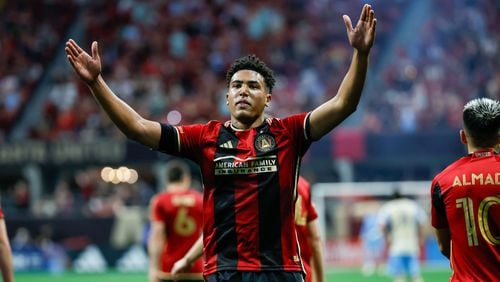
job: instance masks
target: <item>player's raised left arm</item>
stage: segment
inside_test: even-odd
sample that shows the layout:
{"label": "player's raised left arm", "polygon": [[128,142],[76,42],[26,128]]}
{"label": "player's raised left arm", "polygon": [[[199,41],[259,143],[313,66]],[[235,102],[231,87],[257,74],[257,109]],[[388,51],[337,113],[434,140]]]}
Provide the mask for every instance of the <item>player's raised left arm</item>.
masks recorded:
{"label": "player's raised left arm", "polygon": [[317,140],[326,134],[355,111],[360,99],[364,85],[368,67],[368,57],[375,38],[376,20],[374,11],[370,5],[365,4],[363,8],[359,20],[354,28],[348,15],[344,15],[343,18],[347,31],[349,42],[354,50],[353,55],[349,69],[342,82],[336,95],[328,101],[324,103],[312,111],[310,118],[310,132],[312,140]]}

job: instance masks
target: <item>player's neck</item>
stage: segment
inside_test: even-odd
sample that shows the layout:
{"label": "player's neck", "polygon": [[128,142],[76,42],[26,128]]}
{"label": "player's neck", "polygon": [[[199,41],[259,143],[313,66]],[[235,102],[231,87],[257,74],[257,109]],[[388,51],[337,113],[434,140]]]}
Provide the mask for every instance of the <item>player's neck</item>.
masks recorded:
{"label": "player's neck", "polygon": [[469,145],[468,148],[468,152],[469,154],[473,154],[479,152],[486,152],[488,151],[495,152],[495,148],[491,147],[485,147],[487,148],[473,146]]}
{"label": "player's neck", "polygon": [[167,186],[167,190],[171,192],[173,192],[184,191],[188,189],[188,186],[182,183],[171,183]]}
{"label": "player's neck", "polygon": [[231,119],[231,121],[230,125],[233,130],[238,131],[247,130],[249,129],[258,127],[263,124],[264,120],[264,116],[261,116],[254,121],[252,122],[248,122],[248,123],[240,121],[234,118]]}

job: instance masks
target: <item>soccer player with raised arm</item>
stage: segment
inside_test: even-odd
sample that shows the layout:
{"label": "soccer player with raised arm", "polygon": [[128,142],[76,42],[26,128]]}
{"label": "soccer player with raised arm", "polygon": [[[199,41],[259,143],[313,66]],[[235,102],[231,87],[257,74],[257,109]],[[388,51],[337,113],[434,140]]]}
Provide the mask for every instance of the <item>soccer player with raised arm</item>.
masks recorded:
{"label": "soccer player with raised arm", "polygon": [[364,5],[355,27],[347,15],[343,16],[349,42],[353,49],[351,64],[336,94],[329,100],[310,112],[301,113],[283,118],[266,118],[265,109],[271,101],[275,79],[272,71],[257,56],[249,55],[236,60],[230,67],[226,76],[227,86],[226,101],[231,114],[230,121],[213,121],[203,124],[174,126],[145,119],[112,92],[101,75],[101,65],[97,42],[93,42],[91,56],[71,38],[66,44],[67,58],[80,78],[86,83],[96,100],[111,119],[128,138],[165,153],[190,159],[200,166],[204,188],[204,215],[203,240],[205,259],[204,278],[209,281],[303,281],[303,272],[294,225],[294,203],[301,160],[311,143],[328,133],[356,110],[362,93],[367,72],[370,51],[375,37],[376,21],[374,12],[370,5]]}

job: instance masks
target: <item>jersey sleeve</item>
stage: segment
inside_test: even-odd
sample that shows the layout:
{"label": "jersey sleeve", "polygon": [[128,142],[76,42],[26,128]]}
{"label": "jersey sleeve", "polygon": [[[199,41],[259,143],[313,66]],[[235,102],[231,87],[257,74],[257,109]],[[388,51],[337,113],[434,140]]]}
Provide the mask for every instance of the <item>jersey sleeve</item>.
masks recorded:
{"label": "jersey sleeve", "polygon": [[435,179],[434,179],[431,186],[431,222],[432,226],[438,229],[448,228],[448,224],[444,202],[443,196],[439,182]]}
{"label": "jersey sleeve", "polygon": [[177,126],[174,126],[165,124],[161,124],[161,136],[158,148],[159,151],[168,154],[180,157],[184,157],[195,160],[201,149],[204,129],[205,125],[201,124]]}
{"label": "jersey sleeve", "polygon": [[2,208],[0,206],[0,219],[4,219],[4,213]]}
{"label": "jersey sleeve", "polygon": [[316,208],[313,202],[311,200],[308,210],[308,215],[307,222],[313,221],[314,220],[318,218],[318,213]]}
{"label": "jersey sleeve", "polygon": [[303,113],[290,116],[283,119],[282,120],[283,125],[287,128],[288,132],[291,134],[292,140],[296,143],[296,147],[300,149],[299,153],[303,156],[309,147],[312,141],[310,137],[309,122],[310,112],[308,113]]}

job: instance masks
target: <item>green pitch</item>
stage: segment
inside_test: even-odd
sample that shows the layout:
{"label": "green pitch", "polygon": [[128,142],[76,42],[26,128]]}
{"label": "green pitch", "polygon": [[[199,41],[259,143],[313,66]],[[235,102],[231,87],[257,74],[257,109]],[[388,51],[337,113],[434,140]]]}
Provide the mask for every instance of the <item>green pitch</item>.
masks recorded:
{"label": "green pitch", "polygon": [[[100,274],[80,274],[71,272],[67,272],[59,275],[52,275],[44,273],[16,273],[15,278],[16,282],[90,282],[136,282],[147,281],[147,273],[130,273],[108,272]],[[366,277],[362,275],[359,269],[329,269],[327,272],[327,282],[350,282],[355,281],[378,282],[388,282],[393,280],[381,274],[377,274]],[[451,273],[449,269],[437,269],[423,268],[422,273],[424,281],[448,281]]]}

